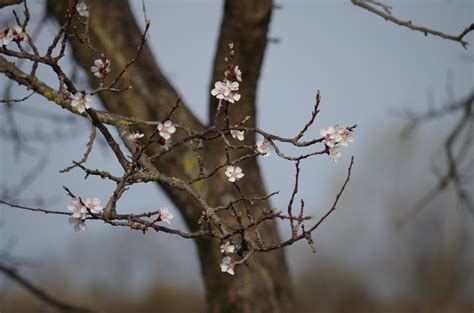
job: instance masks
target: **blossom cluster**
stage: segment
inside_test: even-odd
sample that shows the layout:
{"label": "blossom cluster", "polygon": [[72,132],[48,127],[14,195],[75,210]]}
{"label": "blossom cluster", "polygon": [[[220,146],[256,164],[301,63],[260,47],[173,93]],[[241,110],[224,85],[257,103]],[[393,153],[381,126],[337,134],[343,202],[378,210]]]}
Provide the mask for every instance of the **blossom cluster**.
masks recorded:
{"label": "blossom cluster", "polygon": [[72,216],[69,218],[69,222],[73,227],[76,232],[85,230],[85,221],[86,217],[89,212],[93,214],[102,214],[103,208],[101,202],[97,197],[87,199],[84,203],[80,198],[74,198],[67,206],[68,210],[72,212]]}
{"label": "blossom cluster", "polygon": [[[236,81],[232,81],[227,79],[223,82],[217,81],[211,91],[211,94],[220,100],[224,100],[233,103],[241,99],[241,95],[237,93],[240,84],[237,81],[242,81],[242,73],[238,66],[228,65],[233,68],[232,71],[227,71],[226,76]],[[228,181],[233,183],[245,176],[242,170],[239,166],[228,165],[225,171],[225,175],[228,177]],[[264,156],[271,156],[271,147],[270,142],[265,139],[259,139],[256,143],[256,151]],[[245,139],[245,131],[233,129],[229,132],[233,138],[242,141]]]}
{"label": "blossom cluster", "polygon": [[0,33],[0,46],[5,46],[9,45],[13,41],[17,42],[21,42],[25,38],[25,34],[23,31],[22,27],[18,25],[14,25],[14,26],[8,28],[1,32]]}
{"label": "blossom cluster", "polygon": [[[72,96],[71,101],[71,106],[76,108],[79,113],[82,113],[91,108],[92,96],[84,91],[79,91]],[[103,78],[106,74],[110,72],[110,61],[107,59],[97,59],[91,67],[91,71],[95,76],[99,78]]]}
{"label": "blossom cluster", "polygon": [[236,252],[236,248],[234,244],[233,244],[229,241],[227,241],[220,245],[220,250],[222,254],[226,255],[222,260],[220,265],[221,271],[225,273],[225,272],[231,275],[234,275],[235,273],[234,269],[236,264],[228,254],[231,254]]}
{"label": "blossom cluster", "polygon": [[[93,198],[89,198],[84,202],[79,198],[75,198],[67,205],[67,209],[72,213],[68,221],[70,225],[72,225],[75,232],[84,231],[86,225],[85,221],[88,213],[96,215],[102,214],[103,210],[100,199],[95,197]],[[168,208],[164,207],[158,210],[158,220],[171,224],[171,220],[175,217]]]}
{"label": "blossom cluster", "polygon": [[329,154],[332,159],[336,162],[341,156],[341,146],[347,146],[353,142],[353,138],[351,134],[351,130],[347,128],[342,127],[338,124],[333,125],[335,126],[330,126],[326,129],[321,129],[320,133],[324,140],[323,141],[329,149]]}
{"label": "blossom cluster", "polygon": [[[216,97],[218,99],[227,101],[231,103],[234,103],[240,100],[241,96],[237,91],[239,90],[239,83],[236,81],[231,81],[227,79],[223,82],[219,81],[215,83],[214,87],[211,91],[211,95]],[[234,78],[239,81],[241,81],[242,74],[238,66],[235,66],[231,75],[229,76]]]}

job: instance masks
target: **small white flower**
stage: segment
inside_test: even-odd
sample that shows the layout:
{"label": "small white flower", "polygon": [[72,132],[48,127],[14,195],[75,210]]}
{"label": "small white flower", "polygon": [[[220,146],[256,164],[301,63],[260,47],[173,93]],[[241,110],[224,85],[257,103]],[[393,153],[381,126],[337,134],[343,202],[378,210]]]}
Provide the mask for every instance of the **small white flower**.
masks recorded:
{"label": "small white flower", "polygon": [[220,265],[220,267],[222,272],[226,272],[231,275],[233,275],[236,273],[234,272],[235,262],[229,256],[225,256],[227,257],[224,257]]}
{"label": "small white flower", "polygon": [[[324,142],[327,146],[332,147],[334,147],[336,143],[338,143],[341,139],[339,132],[337,132],[333,126],[331,126],[327,128],[329,129],[321,129],[320,132],[321,136],[324,138]],[[336,126],[337,127],[338,127],[337,123]]]}
{"label": "small white flower", "polygon": [[240,69],[239,70],[239,66],[235,66],[234,69],[234,75],[236,79],[240,82],[242,81],[242,73]]}
{"label": "small white flower", "polygon": [[238,139],[239,141],[243,141],[245,139],[244,135],[244,131],[235,130],[231,130],[230,132],[231,134],[234,139]]}
{"label": "small white flower", "polygon": [[135,143],[139,143],[142,137],[143,138],[144,136],[145,135],[139,132],[134,132],[136,133],[132,133],[128,135],[128,139],[134,142]]}
{"label": "small white flower", "polygon": [[176,129],[171,120],[168,120],[163,123],[159,123],[157,128],[159,131],[160,136],[167,140],[171,138],[171,134],[175,133]]}
{"label": "small white flower", "polygon": [[330,156],[334,161],[335,163],[341,157],[341,153],[339,148],[337,147],[330,147],[329,152]]}
{"label": "small white flower", "polygon": [[94,61],[94,65],[91,68],[91,72],[98,78],[103,78],[105,75],[106,74],[110,72],[110,61],[107,59],[105,59],[105,61],[102,59],[97,59]]}
{"label": "small white flower", "polygon": [[228,166],[226,169],[225,174],[228,178],[228,181],[231,182],[236,182],[234,181],[241,179],[243,176],[244,178],[244,173],[243,173],[241,168],[237,166],[236,167],[232,166]]}
{"label": "small white flower", "polygon": [[343,146],[347,146],[351,143],[353,143],[353,138],[350,131],[347,129],[343,129],[340,133],[341,139],[340,144]]}
{"label": "small white flower", "polygon": [[85,220],[78,218],[70,217],[68,220],[69,224],[73,226],[74,231],[77,232],[84,231],[85,229],[86,223],[85,225]]}
{"label": "small white flower", "polygon": [[159,214],[160,220],[165,222],[169,224],[171,224],[171,222],[170,222],[174,217],[172,213],[170,212],[168,208],[163,208],[159,210]]}
{"label": "small white flower", "polygon": [[211,95],[216,97],[218,99],[223,99],[228,96],[231,92],[231,91],[226,83],[223,83],[219,81],[215,83],[214,87],[216,87],[211,90]]}
{"label": "small white flower", "polygon": [[79,113],[83,113],[86,109],[90,109],[91,97],[90,95],[84,92],[78,92],[72,97],[71,106],[76,107]]}
{"label": "small white flower", "polygon": [[265,139],[259,139],[256,144],[257,146],[257,151],[265,156],[270,156],[271,154],[271,146],[269,142]]}
{"label": "small white flower", "polygon": [[101,205],[101,200],[96,197],[92,198],[90,198],[85,201],[85,204],[87,208],[89,208],[90,211],[95,214],[99,214],[102,212],[103,208]]}
{"label": "small white flower", "polygon": [[228,241],[227,240],[224,244],[220,245],[220,249],[221,253],[226,254],[234,253],[235,251],[235,246]]}
{"label": "small white flower", "polygon": [[87,4],[84,1],[80,1],[76,6],[76,10],[80,16],[84,17],[88,17],[89,16],[89,12]]}
{"label": "small white flower", "polygon": [[84,219],[87,213],[87,209],[78,198],[75,198],[68,204],[67,209],[72,212],[72,217],[78,219]]}

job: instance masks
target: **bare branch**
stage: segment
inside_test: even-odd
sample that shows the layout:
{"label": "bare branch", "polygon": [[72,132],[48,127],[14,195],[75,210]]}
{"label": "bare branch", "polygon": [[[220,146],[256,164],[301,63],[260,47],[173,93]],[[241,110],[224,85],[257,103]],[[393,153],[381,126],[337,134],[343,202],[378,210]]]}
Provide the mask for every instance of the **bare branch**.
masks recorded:
{"label": "bare branch", "polygon": [[[418,26],[413,24],[411,20],[404,21],[393,16],[386,10],[387,5],[382,5],[381,3],[372,1],[356,0],[351,0],[354,5],[358,6],[367,10],[383,18],[396,24],[401,26],[406,27],[414,31],[418,31],[423,33],[426,35],[430,34],[434,36],[453,41],[458,42],[467,50],[468,42],[464,41],[463,39],[470,31],[474,30],[474,23],[468,26],[458,35],[451,35],[422,26]],[[382,6],[383,11],[376,8],[368,3],[377,4],[378,6]]]}
{"label": "bare branch", "polygon": [[95,311],[66,303],[57,299],[46,292],[46,291],[35,285],[17,272],[15,269],[0,264],[0,271],[13,280],[30,293],[34,296],[48,305],[64,312],[85,313],[91,313],[95,312]]}

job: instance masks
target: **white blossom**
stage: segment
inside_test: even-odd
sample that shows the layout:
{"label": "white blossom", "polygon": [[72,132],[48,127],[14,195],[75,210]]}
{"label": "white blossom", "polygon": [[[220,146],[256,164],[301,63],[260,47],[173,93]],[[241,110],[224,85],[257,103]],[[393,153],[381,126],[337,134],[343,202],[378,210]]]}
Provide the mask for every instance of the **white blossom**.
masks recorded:
{"label": "white blossom", "polygon": [[241,179],[243,176],[244,178],[244,173],[243,173],[241,168],[237,166],[236,167],[232,166],[228,166],[226,169],[225,174],[228,178],[228,181],[231,182],[236,182],[234,181]]}
{"label": "white blossom", "polygon": [[15,26],[10,27],[2,32],[1,34],[0,32],[0,44],[7,46],[9,44],[13,41],[17,41],[18,42],[22,41],[25,37],[25,33],[24,33],[22,28],[18,25],[13,25]]}
{"label": "white blossom", "polygon": [[90,198],[85,201],[85,204],[87,208],[89,208],[90,211],[95,214],[99,214],[102,212],[103,208],[101,204],[101,200],[96,197],[92,198]]}
{"label": "white blossom", "polygon": [[336,162],[341,156],[341,146],[347,146],[353,142],[353,138],[349,129],[342,127],[338,124],[333,125],[335,126],[331,126],[326,129],[321,129],[320,133],[323,138],[323,141],[329,149],[329,154],[332,159]]}
{"label": "white blossom", "polygon": [[222,272],[226,272],[231,275],[233,275],[236,273],[234,272],[235,262],[229,256],[225,256],[227,257],[224,257],[220,265],[220,267]]}
{"label": "white blossom", "polygon": [[271,154],[271,146],[269,142],[265,139],[259,139],[256,144],[257,146],[257,151],[265,156],[270,156]]}
{"label": "white blossom", "polygon": [[238,139],[239,141],[243,141],[245,139],[244,135],[244,131],[235,130],[231,130],[230,132],[231,134],[234,139]]}
{"label": "white blossom", "polygon": [[242,73],[240,69],[239,70],[239,66],[235,66],[233,71],[234,73],[235,78],[240,82],[242,81]]}
{"label": "white blossom", "polygon": [[80,1],[76,6],[76,10],[80,16],[84,17],[88,17],[89,16],[89,12],[87,4],[84,1]]}
{"label": "white blossom", "polygon": [[171,138],[171,134],[175,133],[176,129],[171,120],[168,120],[163,123],[159,123],[157,128],[159,131],[160,136],[167,140]]}
{"label": "white blossom", "polygon": [[25,34],[22,29],[20,25],[15,25],[6,29],[2,32],[0,34],[0,45],[4,45],[5,46],[9,45],[12,41],[16,41],[18,42],[22,41],[25,37]]}
{"label": "white blossom", "polygon": [[139,143],[142,137],[143,138],[144,136],[145,135],[139,132],[134,132],[136,133],[132,133],[128,135],[128,139],[134,142],[135,143]]}
{"label": "white blossom", "polygon": [[234,253],[235,251],[235,247],[234,245],[229,242],[231,241],[226,241],[224,244],[220,245],[220,249],[221,253],[226,254]]}
{"label": "white blossom", "polygon": [[214,87],[216,87],[211,90],[211,95],[216,97],[218,99],[223,99],[230,94],[231,91],[226,83],[224,83],[219,81],[215,83]]}
{"label": "white blossom", "polygon": [[83,92],[78,92],[72,97],[71,106],[76,107],[79,113],[83,113],[86,109],[90,109],[91,97],[91,95]]}
{"label": "white blossom", "polygon": [[[336,131],[335,127],[331,126],[329,126],[328,129],[321,129],[320,132],[321,135],[324,139],[324,143],[329,147],[334,147],[336,143],[338,143],[341,139],[340,133]],[[338,126],[336,123],[336,127]]]}
{"label": "white blossom", "polygon": [[171,221],[174,217],[173,215],[169,210],[169,209],[165,207],[166,208],[162,208],[159,210],[159,214],[160,220],[165,222],[169,224],[171,224],[170,220]]}
{"label": "white blossom", "polygon": [[329,152],[330,157],[335,161],[333,162],[337,162],[337,160],[341,157],[341,153],[339,147],[330,147]]}
{"label": "white blossom", "polygon": [[350,131],[347,129],[343,129],[340,133],[341,139],[340,144],[343,146],[347,146],[351,143],[353,143],[353,138]]}
{"label": "white blossom", "polygon": [[86,223],[85,225],[85,220],[78,218],[70,217],[68,220],[69,224],[73,226],[74,231],[77,232],[84,231],[85,229]]}
{"label": "white blossom", "polygon": [[102,59],[97,59],[94,61],[94,65],[91,68],[91,72],[98,78],[103,78],[105,75],[106,74],[110,72],[110,61],[107,59],[105,59],[105,61]]}
{"label": "white blossom", "polygon": [[78,219],[84,219],[87,213],[87,209],[83,204],[80,199],[76,198],[75,198],[68,204],[67,209],[72,212],[72,217]]}

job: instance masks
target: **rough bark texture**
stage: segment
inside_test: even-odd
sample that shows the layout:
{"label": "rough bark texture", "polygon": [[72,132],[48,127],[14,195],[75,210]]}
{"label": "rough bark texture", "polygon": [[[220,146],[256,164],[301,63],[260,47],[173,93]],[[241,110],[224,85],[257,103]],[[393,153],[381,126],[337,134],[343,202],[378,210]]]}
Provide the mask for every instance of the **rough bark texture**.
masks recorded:
{"label": "rough bark texture", "polygon": [[[222,258],[216,241],[200,239],[196,241],[205,285],[209,312],[290,312],[292,304],[291,283],[283,252],[277,251],[253,256],[248,266],[239,266],[235,277],[221,273],[219,266]],[[223,79],[224,59],[228,52],[228,42],[235,42],[236,48],[235,62],[244,70],[244,81],[241,86],[242,99],[238,104],[238,110],[230,108],[231,120],[235,123],[248,115],[252,116],[248,125],[254,125],[256,114],[255,105],[257,85],[267,40],[267,34],[272,8],[272,1],[267,0],[257,1],[249,0],[233,1],[226,1],[223,20],[214,65],[212,82]],[[145,46],[139,60],[128,69],[121,81],[120,86],[133,86],[131,91],[119,93],[102,93],[101,99],[108,110],[119,114],[136,117],[147,120],[159,120],[165,117],[179,96],[161,71],[149,48]],[[113,64],[112,77],[127,63],[128,59],[135,55],[140,41],[140,32],[126,0],[102,0],[90,2],[90,35],[93,45],[103,51]],[[214,177],[193,187],[205,196],[210,205],[222,204],[223,198],[235,196],[232,187],[221,172]],[[191,152],[184,150],[154,164],[161,172],[178,177],[188,177],[198,165],[188,162],[192,159]],[[195,231],[199,226],[197,222],[201,214],[199,207],[182,192],[164,186],[164,188],[181,212],[190,229]],[[242,190],[250,196],[263,196],[266,192],[257,162],[254,158],[242,164],[246,174]],[[97,79],[90,74],[89,69],[95,59],[99,56],[74,38],[71,42],[76,60],[90,75],[91,85],[97,84]],[[217,142],[205,145],[201,155],[209,168],[223,161],[225,156],[222,143]],[[175,115],[180,122],[196,129],[203,128],[203,124],[183,105]],[[66,0],[48,0],[48,11],[61,22],[64,18]],[[274,243],[279,240],[276,225],[268,222],[260,232],[267,243]],[[261,202],[258,208],[253,208],[255,215],[262,208],[271,206],[269,202]],[[216,101],[210,99],[210,111],[212,116],[215,109]],[[255,139],[247,136],[247,144]]]}

